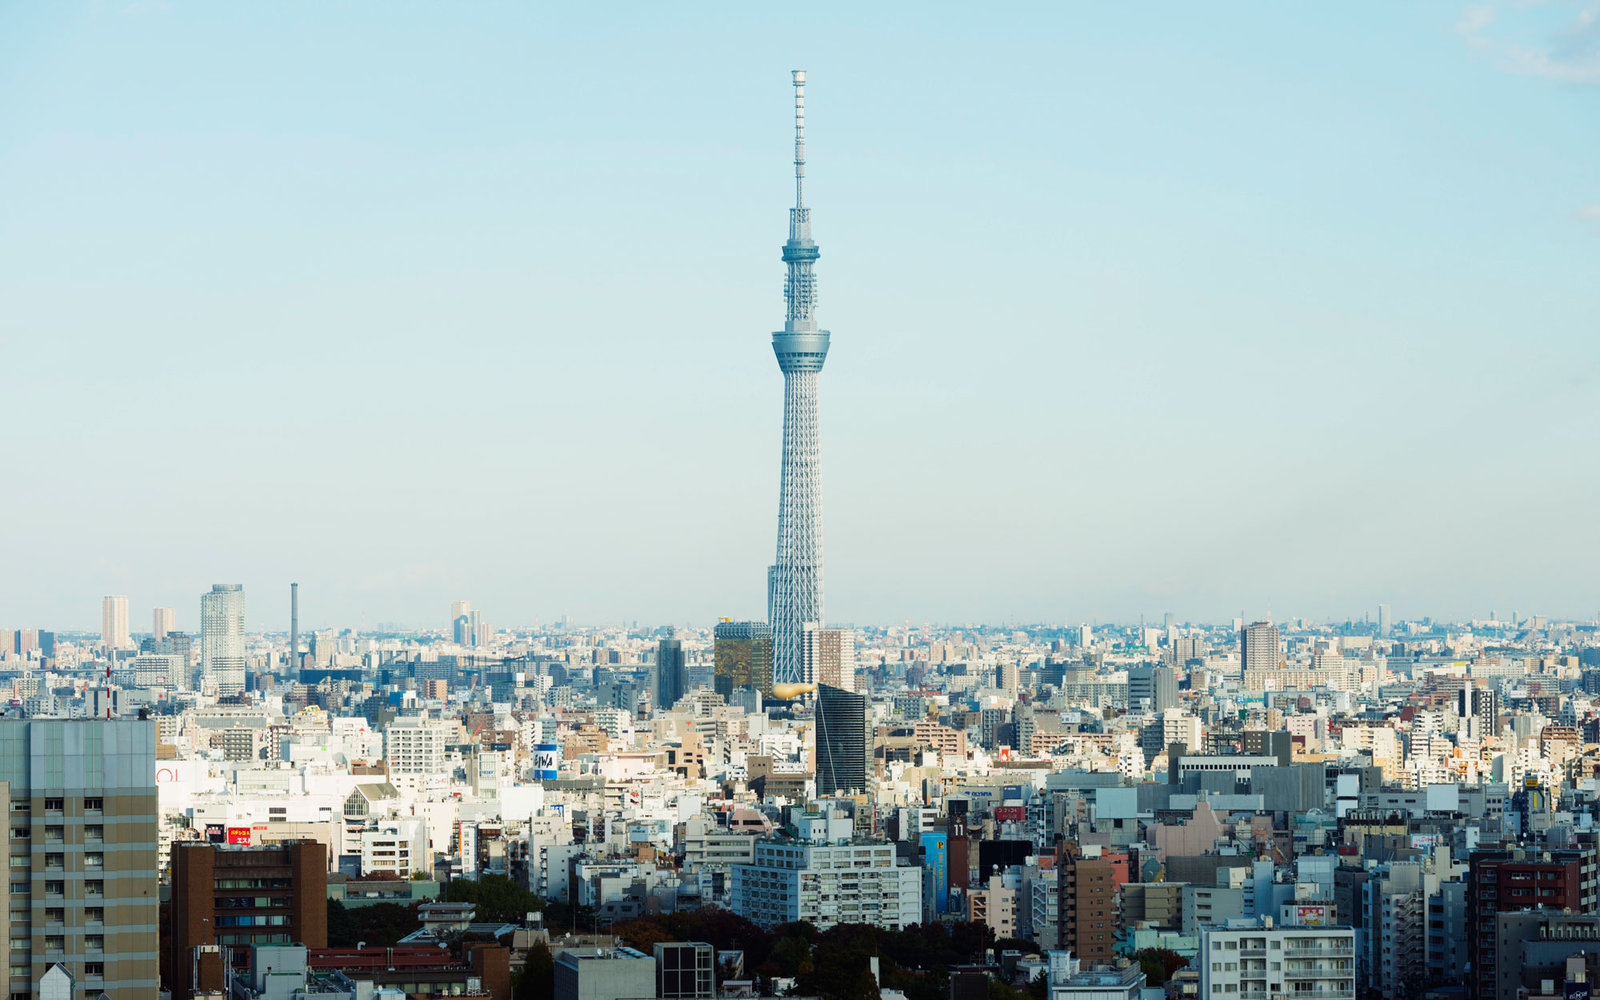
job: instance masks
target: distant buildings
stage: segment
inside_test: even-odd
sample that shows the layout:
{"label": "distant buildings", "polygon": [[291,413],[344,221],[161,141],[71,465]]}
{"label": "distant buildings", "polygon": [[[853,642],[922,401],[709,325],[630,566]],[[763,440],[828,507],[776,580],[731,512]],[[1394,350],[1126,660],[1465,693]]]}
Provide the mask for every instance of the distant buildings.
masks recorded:
{"label": "distant buildings", "polygon": [[175,612],[173,608],[158,607],[153,609],[153,620],[152,639],[159,642],[175,629]]}
{"label": "distant buildings", "polygon": [[1175,671],[1172,667],[1150,665],[1130,668],[1128,676],[1128,702],[1130,710],[1157,713],[1176,707],[1178,703],[1178,689]]}
{"label": "distant buildings", "polygon": [[102,603],[102,646],[108,650],[124,649],[130,646],[128,598],[124,596],[105,596]]}
{"label": "distant buildings", "polygon": [[242,694],[245,689],[246,659],[244,636],[245,598],[241,584],[215,584],[210,592],[201,596],[201,670],[204,683],[224,697]]}
{"label": "distant buildings", "polygon": [[846,629],[827,629],[810,623],[804,630],[803,662],[805,682],[831,686],[849,692],[855,691],[856,658],[853,632]]}

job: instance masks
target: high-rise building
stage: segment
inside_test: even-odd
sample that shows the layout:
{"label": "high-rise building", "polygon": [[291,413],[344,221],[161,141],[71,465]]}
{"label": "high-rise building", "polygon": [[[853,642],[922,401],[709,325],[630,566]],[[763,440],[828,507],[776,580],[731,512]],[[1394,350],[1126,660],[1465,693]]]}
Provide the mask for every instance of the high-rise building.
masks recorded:
{"label": "high-rise building", "polygon": [[772,634],[770,626],[764,622],[739,622],[723,621],[715,625],[713,654],[714,676],[714,691],[725,699],[731,698],[734,691],[743,688],[755,688],[768,697],[772,692]]}
{"label": "high-rise building", "polygon": [[1482,683],[1481,679],[1469,679],[1469,683],[1457,693],[1457,715],[1468,724],[1470,736],[1479,739],[1498,736],[1500,732],[1499,719],[1499,692],[1492,688],[1471,683],[1475,681]]}
{"label": "high-rise building", "polygon": [[828,629],[809,623],[804,630],[803,665],[805,683],[831,686],[854,693],[856,665],[853,631],[845,629]]}
{"label": "high-rise building", "polygon": [[784,245],[786,315],[785,330],[773,334],[773,347],[785,381],[782,458],[776,559],[769,572],[769,618],[773,632],[773,678],[775,684],[804,683],[804,627],[809,623],[823,624],[823,525],[821,503],[821,471],[818,417],[818,378],[828,351],[830,335],[817,327],[814,264],[821,253],[811,236],[809,209],[804,206],[804,106],[805,70],[793,71],[795,94],[795,149],[796,205],[790,212],[789,238]]}
{"label": "high-rise building", "polygon": [[128,600],[127,596],[105,596],[102,605],[102,645],[107,649],[123,649],[131,645],[129,629]]}
{"label": "high-rise building", "polygon": [[1112,962],[1115,938],[1117,883],[1115,869],[1111,861],[1101,856],[1089,857],[1073,843],[1062,846],[1057,862],[1058,922],[1059,947],[1070,951],[1085,962]]}
{"label": "high-rise building", "polygon": [[815,711],[816,745],[816,791],[819,796],[865,791],[867,787],[868,744],[867,739],[867,700],[865,696],[828,685],[819,685]]}
{"label": "high-rise building", "polygon": [[686,692],[686,662],[681,640],[674,638],[663,638],[658,645],[654,677],[654,706],[661,710],[670,710]]}
{"label": "high-rise building", "polygon": [[171,855],[171,927],[164,941],[163,974],[174,1000],[190,998],[193,990],[214,986],[212,982],[193,980],[197,964],[207,981],[206,955],[196,962],[195,948],[220,945],[227,949],[236,972],[249,968],[251,946],[296,943],[312,948],[327,948],[327,885],[328,849],[325,844],[308,840],[261,846],[235,846],[188,841],[173,844]]}
{"label": "high-rise building", "polygon": [[0,720],[0,800],[7,802],[9,834],[9,929],[0,939],[11,997],[41,996],[41,980],[54,966],[62,965],[83,995],[155,1000],[158,992],[158,810],[155,774],[156,723],[150,721],[96,719],[64,720]]}
{"label": "high-rise building", "polygon": [[153,609],[153,623],[152,638],[158,642],[169,633],[175,630],[175,611],[171,608],[158,607]]}
{"label": "high-rise building", "polygon": [[1380,604],[1378,608],[1378,614],[1377,633],[1379,637],[1386,638],[1390,636],[1392,631],[1392,621],[1391,608],[1389,604]]}
{"label": "high-rise building", "polygon": [[246,660],[244,639],[245,597],[241,584],[215,584],[210,592],[201,596],[201,667],[204,684],[214,688],[219,697],[242,694],[245,688]]}
{"label": "high-rise building", "polygon": [[1240,628],[1241,666],[1243,670],[1279,668],[1281,660],[1279,630],[1276,625],[1266,621],[1259,621]]}
{"label": "high-rise building", "polygon": [[1130,710],[1158,713],[1177,706],[1178,701],[1178,691],[1175,671],[1171,667],[1157,666],[1139,666],[1130,668],[1128,672],[1128,703]]}

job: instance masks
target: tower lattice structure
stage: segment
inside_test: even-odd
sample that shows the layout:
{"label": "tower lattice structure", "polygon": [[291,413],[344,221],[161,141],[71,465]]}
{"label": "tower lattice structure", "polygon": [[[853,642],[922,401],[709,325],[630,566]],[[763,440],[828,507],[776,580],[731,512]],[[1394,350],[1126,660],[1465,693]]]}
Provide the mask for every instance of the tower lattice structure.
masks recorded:
{"label": "tower lattice structure", "polygon": [[829,348],[829,332],[818,328],[816,317],[817,298],[814,265],[821,252],[811,236],[810,211],[804,204],[805,156],[804,127],[805,70],[792,71],[795,94],[795,153],[796,203],[790,211],[789,235],[781,253],[787,269],[785,285],[786,319],[784,331],[773,333],[773,348],[785,380],[782,460],[776,559],[768,574],[769,617],[773,635],[772,683],[810,683],[803,667],[804,626],[823,623],[823,530],[821,503],[821,467],[818,416],[818,378]]}

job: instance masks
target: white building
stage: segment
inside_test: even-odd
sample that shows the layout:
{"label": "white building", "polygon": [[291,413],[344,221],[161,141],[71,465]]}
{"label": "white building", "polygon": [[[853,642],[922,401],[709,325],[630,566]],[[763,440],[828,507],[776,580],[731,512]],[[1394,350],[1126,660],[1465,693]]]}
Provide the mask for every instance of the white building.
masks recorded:
{"label": "white building", "polygon": [[107,596],[103,598],[102,615],[102,645],[108,649],[119,649],[128,647],[132,644],[129,632],[128,601],[127,596]]}
{"label": "white building", "polygon": [[451,723],[412,716],[397,718],[384,729],[385,758],[388,762],[391,773],[418,774],[440,774],[446,767],[447,748],[457,727]]}
{"label": "white building", "polygon": [[241,584],[215,584],[210,592],[201,596],[201,664],[204,683],[221,697],[242,694],[245,686],[246,658],[244,634],[245,598]]}
{"label": "white building", "polygon": [[362,867],[363,875],[378,872],[394,872],[398,878],[408,878],[413,871],[431,872],[432,866],[426,826],[416,819],[385,822],[363,831],[360,838]]}
{"label": "white building", "polygon": [[1233,919],[1220,926],[1202,929],[1198,961],[1200,973],[1200,1000],[1240,1000],[1244,997],[1274,995],[1313,996],[1323,1000],[1339,1000],[1355,996],[1354,929],[1347,927],[1277,927],[1270,916],[1252,919]]}
{"label": "white building", "polygon": [[766,928],[804,920],[823,930],[839,923],[869,923],[896,930],[921,921],[921,868],[897,864],[894,846],[889,842],[864,841],[827,844],[796,841],[760,840],[755,846],[753,863],[732,865],[732,909],[737,913]]}

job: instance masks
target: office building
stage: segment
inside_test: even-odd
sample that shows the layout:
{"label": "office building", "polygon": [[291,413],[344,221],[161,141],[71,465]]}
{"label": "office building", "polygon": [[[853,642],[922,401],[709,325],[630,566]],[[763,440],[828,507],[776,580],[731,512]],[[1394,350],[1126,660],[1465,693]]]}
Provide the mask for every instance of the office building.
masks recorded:
{"label": "office building", "polygon": [[1280,638],[1278,626],[1266,621],[1258,621],[1243,627],[1240,632],[1241,670],[1277,669],[1281,664]]}
{"label": "office building", "polygon": [[845,629],[826,629],[810,623],[804,630],[803,670],[806,683],[831,686],[847,692],[854,692],[856,667],[854,633]]}
{"label": "office building", "polygon": [[656,988],[655,959],[628,947],[597,948],[567,948],[557,954],[554,964],[554,1000],[620,1000],[654,997]]}
{"label": "office building", "polygon": [[681,640],[674,638],[663,638],[658,644],[654,676],[654,704],[659,710],[671,710],[686,692],[686,659]]}
{"label": "office building", "polygon": [[1175,671],[1171,667],[1159,666],[1140,666],[1130,668],[1128,672],[1128,704],[1131,711],[1159,713],[1175,707],[1178,703],[1178,691]]}
{"label": "office building", "polygon": [[653,948],[657,980],[655,996],[659,1000],[712,1000],[715,996],[715,950],[711,944],[700,942],[655,943]]}
{"label": "office building", "polygon": [[1201,928],[1198,961],[1200,976],[1199,997],[1353,997],[1355,993],[1355,932],[1351,927],[1327,927],[1273,926],[1272,917],[1228,919],[1223,925]]}
{"label": "office building", "polygon": [[804,683],[805,625],[824,623],[820,437],[818,419],[818,381],[829,347],[829,332],[819,329],[816,317],[816,284],[813,267],[821,252],[812,238],[809,209],[805,207],[804,70],[793,71],[795,94],[795,153],[796,205],[790,212],[789,236],[782,253],[787,272],[785,285],[786,319],[784,330],[773,334],[773,346],[785,384],[781,478],[776,559],[768,574],[769,618],[773,631],[773,672],[775,684]]}
{"label": "office building", "polygon": [[1457,693],[1457,714],[1465,723],[1471,737],[1478,739],[1498,736],[1500,732],[1499,717],[1499,693],[1496,689],[1481,685],[1481,681],[1472,683],[1478,679],[1468,679],[1468,684]]}
{"label": "office building", "polygon": [[71,719],[67,720],[0,720],[0,798],[8,803],[9,862],[8,905],[0,914],[7,924],[0,938],[12,997],[41,996],[45,974],[59,964],[83,996],[156,1000],[159,987],[157,880],[158,811],[155,772],[156,723],[146,720]]}
{"label": "office building", "polygon": [[896,930],[921,922],[922,873],[920,867],[897,863],[894,845],[884,842],[807,843],[803,841],[763,840],[756,844],[753,863],[733,865],[732,907],[735,912],[768,929],[803,920],[823,930],[840,923],[865,923]]}
{"label": "office building", "polygon": [[723,621],[714,628],[713,673],[714,691],[725,699],[732,699],[734,691],[744,688],[755,688],[768,697],[772,692],[772,634],[770,626],[764,622],[739,622]]}
{"label": "office building", "polygon": [[1596,853],[1592,848],[1543,851],[1518,848],[1483,848],[1470,853],[1467,887],[1468,960],[1471,971],[1468,983],[1469,995],[1481,1000],[1495,997],[1503,973],[1496,943],[1498,915],[1510,912],[1539,908],[1595,914],[1600,890],[1597,886]]}
{"label": "office building", "polygon": [[215,584],[210,592],[201,596],[201,674],[204,685],[223,697],[241,695],[245,688],[246,660],[244,640],[245,598],[241,584]]}
{"label": "office building", "polygon": [[128,600],[127,596],[105,596],[102,605],[102,645],[108,650],[124,649],[130,647]]}
{"label": "office building", "polygon": [[175,629],[175,611],[171,608],[158,607],[153,609],[153,620],[152,639],[159,642]]}
{"label": "office building", "polygon": [[846,792],[864,792],[867,788],[868,741],[867,700],[865,696],[826,685],[819,687],[815,710],[816,748],[816,792],[820,797]]}
{"label": "office building", "polygon": [[1390,604],[1379,604],[1378,609],[1377,636],[1381,638],[1389,638],[1392,632],[1392,618]]}
{"label": "office building", "polygon": [[197,985],[193,978],[196,948],[223,946],[238,971],[248,968],[251,946],[299,943],[311,948],[327,947],[327,845],[313,841],[297,841],[267,846],[237,846],[188,841],[173,844],[170,869],[171,892],[170,925],[165,942],[164,977],[174,1000],[187,1000]]}

